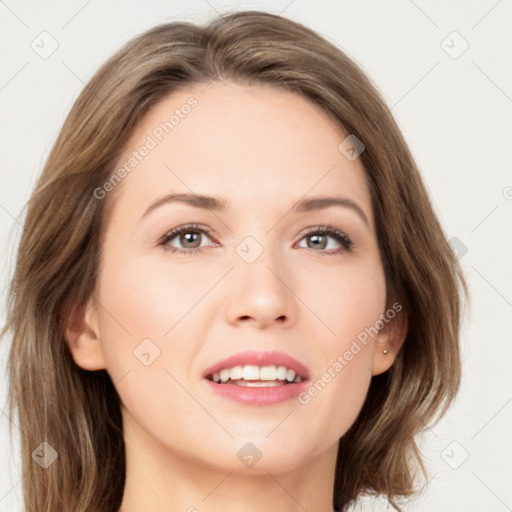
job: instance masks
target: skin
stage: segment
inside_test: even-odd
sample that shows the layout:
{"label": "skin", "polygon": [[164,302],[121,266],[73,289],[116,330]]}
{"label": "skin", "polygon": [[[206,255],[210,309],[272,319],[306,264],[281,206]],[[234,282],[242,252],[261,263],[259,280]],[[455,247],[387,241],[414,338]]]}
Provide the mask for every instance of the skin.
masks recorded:
{"label": "skin", "polygon": [[[163,511],[331,511],[338,439],[349,429],[362,407],[372,376],[390,368],[406,334],[387,325],[305,406],[294,399],[266,407],[247,406],[226,400],[210,391],[202,380],[203,370],[220,360],[245,349],[284,351],[309,366],[313,381],[321,377],[364,329],[374,325],[386,308],[385,279],[378,248],[370,196],[360,158],[350,162],[337,148],[346,135],[318,108],[298,95],[268,86],[243,86],[216,82],[205,88],[197,87],[175,93],[154,107],[136,130],[120,162],[143,145],[148,135],[193,95],[199,104],[140,162],[118,187],[113,213],[105,232],[104,254],[95,291],[83,315],[75,317],[68,337],[75,362],[85,370],[107,369],[122,401],[127,457],[127,475],[122,512]],[[172,253],[157,243],[166,232],[191,222],[212,228],[210,235],[198,235],[201,252],[188,255]],[[224,198],[228,204],[226,212],[213,212],[178,203],[162,205],[140,220],[149,205],[163,195],[176,192],[207,194]],[[298,199],[336,194],[349,198],[362,208],[369,225],[351,208],[336,206],[306,213],[290,212]],[[354,248],[346,251],[330,234],[316,246],[306,229],[331,224],[349,236]],[[263,253],[249,265],[235,250],[248,235],[261,245]],[[150,366],[143,365],[133,352],[148,337],[161,352]],[[236,453],[250,441],[263,455],[251,469],[240,462]],[[187,250],[186,240],[177,236],[167,244]]]}

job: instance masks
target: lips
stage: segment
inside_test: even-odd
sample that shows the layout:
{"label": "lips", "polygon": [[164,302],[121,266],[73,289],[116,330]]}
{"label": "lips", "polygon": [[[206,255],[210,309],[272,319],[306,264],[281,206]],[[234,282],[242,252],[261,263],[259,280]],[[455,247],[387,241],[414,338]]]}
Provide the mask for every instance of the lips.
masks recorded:
{"label": "lips", "polygon": [[210,378],[215,374],[219,373],[223,370],[234,367],[250,365],[262,367],[271,366],[282,366],[294,371],[296,375],[301,377],[302,381],[308,379],[310,374],[309,369],[302,363],[293,357],[282,352],[274,351],[262,352],[251,350],[238,353],[216,363],[212,366],[206,369],[203,373],[203,378]]}

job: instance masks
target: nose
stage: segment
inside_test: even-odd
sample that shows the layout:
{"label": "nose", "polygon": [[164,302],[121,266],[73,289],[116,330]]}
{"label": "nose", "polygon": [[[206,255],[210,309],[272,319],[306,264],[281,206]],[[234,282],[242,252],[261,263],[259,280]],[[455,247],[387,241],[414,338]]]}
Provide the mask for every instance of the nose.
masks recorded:
{"label": "nose", "polygon": [[286,328],[291,327],[296,322],[297,306],[297,298],[293,291],[294,284],[292,275],[284,263],[279,261],[277,256],[272,256],[269,250],[265,250],[256,260],[251,263],[241,260],[236,263],[236,267],[231,274],[229,282],[229,300],[226,310],[227,322],[234,326],[250,325],[261,329],[276,325]]}

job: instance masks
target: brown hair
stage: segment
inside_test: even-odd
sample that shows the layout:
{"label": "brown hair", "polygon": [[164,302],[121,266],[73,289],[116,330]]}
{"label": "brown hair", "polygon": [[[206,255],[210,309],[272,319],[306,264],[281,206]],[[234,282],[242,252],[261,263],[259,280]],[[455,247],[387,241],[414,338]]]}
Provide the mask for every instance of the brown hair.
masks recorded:
{"label": "brown hair", "polygon": [[[22,452],[23,495],[27,512],[110,511],[119,509],[124,489],[125,457],[119,397],[106,371],[84,371],[74,363],[65,340],[64,325],[72,309],[83,309],[93,290],[101,258],[102,238],[115,196],[113,192],[101,201],[93,194],[112,174],[133,130],[153,105],[178,89],[219,79],[240,84],[267,84],[300,94],[320,107],[348,134],[355,134],[366,146],[361,158],[372,197],[378,240],[387,282],[387,306],[399,301],[408,325],[407,338],[390,371],[372,378],[368,396],[356,421],[340,441],[333,500],[335,508],[342,510],[364,493],[384,493],[398,511],[397,499],[414,493],[414,476],[418,466],[425,472],[414,436],[447,410],[458,389],[461,369],[459,347],[462,290],[468,295],[462,272],[438,221],[410,151],[383,100],[363,72],[343,52],[311,30],[286,18],[262,12],[251,11],[227,14],[202,27],[184,22],[163,23],[128,42],[96,72],[76,101],[66,119],[26,208],[27,212],[9,296],[7,322],[1,334],[13,332],[9,362],[9,415],[18,409]],[[44,440],[57,449],[60,459],[43,471],[32,459],[32,453]]]}

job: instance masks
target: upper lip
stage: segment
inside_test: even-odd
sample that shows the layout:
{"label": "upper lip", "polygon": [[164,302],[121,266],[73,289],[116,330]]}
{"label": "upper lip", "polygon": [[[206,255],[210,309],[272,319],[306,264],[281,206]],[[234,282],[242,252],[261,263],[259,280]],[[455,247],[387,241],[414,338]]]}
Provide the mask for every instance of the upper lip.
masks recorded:
{"label": "upper lip", "polygon": [[260,366],[283,366],[294,371],[299,376],[303,379],[309,378],[309,369],[301,362],[289,355],[278,351],[271,351],[263,352],[251,350],[240,352],[233,355],[216,363],[212,366],[206,369],[203,373],[203,379],[226,368],[231,368],[235,366],[253,365]]}

